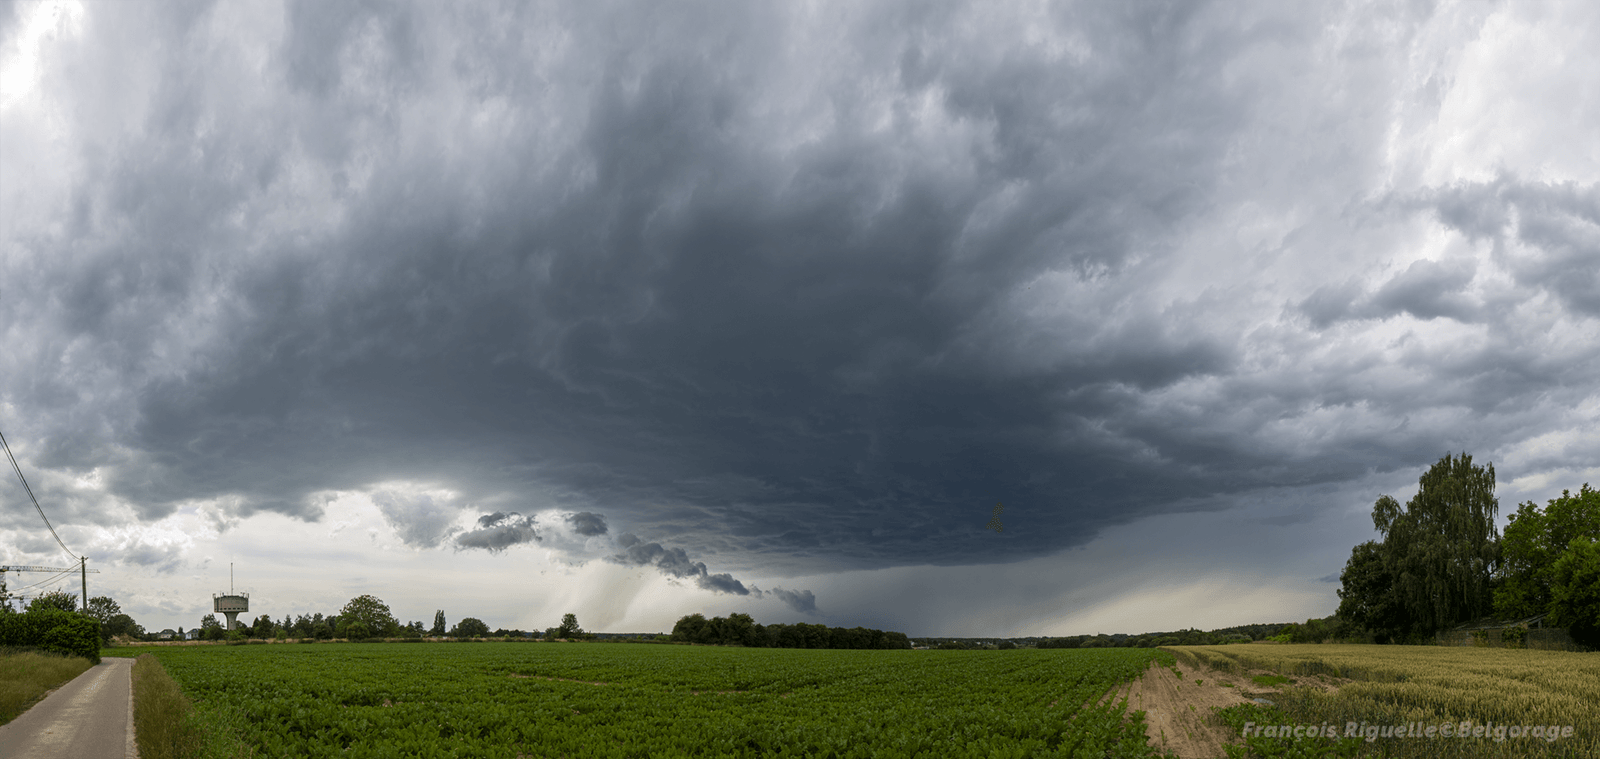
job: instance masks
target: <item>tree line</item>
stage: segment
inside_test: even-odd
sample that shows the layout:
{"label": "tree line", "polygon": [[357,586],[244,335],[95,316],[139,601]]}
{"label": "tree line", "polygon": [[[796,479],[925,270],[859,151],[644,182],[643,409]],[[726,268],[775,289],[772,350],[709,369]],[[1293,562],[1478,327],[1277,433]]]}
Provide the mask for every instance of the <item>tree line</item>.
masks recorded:
{"label": "tree line", "polygon": [[1501,536],[1497,533],[1494,465],[1475,465],[1470,454],[1444,456],[1419,478],[1417,493],[1403,505],[1389,495],[1379,496],[1372,511],[1372,521],[1381,538],[1355,546],[1340,579],[1336,635],[1382,643],[1425,643],[1441,630],[1490,617],[1509,622],[1545,614],[1548,625],[1565,628],[1576,643],[1600,648],[1600,493],[1585,483],[1576,495],[1566,490],[1542,508],[1531,501],[1521,504]]}
{"label": "tree line", "polygon": [[908,649],[912,647],[909,638],[903,633],[859,627],[845,628],[808,623],[760,625],[749,615],[741,613],[709,619],[698,613],[679,618],[670,635],[670,641],[711,645],[735,645],[747,647],[828,649]]}
{"label": "tree line", "polygon": [[[426,637],[470,638],[491,637],[562,639],[593,639],[592,635],[583,631],[573,613],[566,614],[559,625],[548,628],[542,633],[503,628],[492,631],[482,620],[472,617],[463,618],[453,626],[447,626],[444,610],[437,610],[431,628],[418,621],[402,624],[392,614],[387,604],[370,594],[351,599],[336,615],[306,614],[275,620],[269,615],[260,615],[252,622],[241,622],[235,630],[228,630],[215,614],[206,614],[200,620],[198,639],[215,641],[258,639],[334,639],[367,640],[377,638],[419,639]],[[123,611],[115,600],[106,596],[91,597],[85,613],[98,622],[102,645],[109,645],[113,638],[122,637],[137,640],[154,640],[158,634],[147,630]],[[78,611],[78,596],[62,591],[50,591],[33,598],[21,613],[46,610]],[[17,613],[7,601],[0,601],[0,615]],[[185,631],[180,626],[174,633],[183,636]]]}

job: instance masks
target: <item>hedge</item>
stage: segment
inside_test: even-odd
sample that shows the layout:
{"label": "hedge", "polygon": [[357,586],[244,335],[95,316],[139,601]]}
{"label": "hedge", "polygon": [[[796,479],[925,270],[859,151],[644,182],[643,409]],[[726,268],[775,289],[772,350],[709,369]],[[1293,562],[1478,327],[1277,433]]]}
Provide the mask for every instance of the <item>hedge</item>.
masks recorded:
{"label": "hedge", "polygon": [[57,609],[48,609],[0,615],[0,646],[26,647],[84,657],[96,664],[100,663],[100,624],[98,620],[86,616]]}

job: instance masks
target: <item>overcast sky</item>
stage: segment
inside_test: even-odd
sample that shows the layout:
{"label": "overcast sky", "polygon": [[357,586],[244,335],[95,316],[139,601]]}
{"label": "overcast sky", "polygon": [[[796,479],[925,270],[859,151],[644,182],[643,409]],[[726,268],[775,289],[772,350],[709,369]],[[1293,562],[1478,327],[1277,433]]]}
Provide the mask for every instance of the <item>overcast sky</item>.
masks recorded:
{"label": "overcast sky", "polygon": [[[234,570],[254,616],[333,612],[360,593],[380,596],[402,621],[479,617],[492,627],[546,628],[571,611],[588,630],[653,633],[694,612],[954,636],[1070,635],[1215,627],[1331,615],[1350,548],[1375,536],[1368,513],[1379,494],[1409,498],[1422,471],[1447,453],[1466,451],[1498,472],[1501,515],[1600,479],[1600,59],[1600,6],[1593,3],[971,2],[229,2],[5,2],[0,13],[0,428],[65,546],[90,560],[90,595],[109,594],[148,629],[197,625]],[[10,472],[0,488],[0,563],[65,566],[65,555]],[[68,588],[79,579],[11,573],[11,587]]]}

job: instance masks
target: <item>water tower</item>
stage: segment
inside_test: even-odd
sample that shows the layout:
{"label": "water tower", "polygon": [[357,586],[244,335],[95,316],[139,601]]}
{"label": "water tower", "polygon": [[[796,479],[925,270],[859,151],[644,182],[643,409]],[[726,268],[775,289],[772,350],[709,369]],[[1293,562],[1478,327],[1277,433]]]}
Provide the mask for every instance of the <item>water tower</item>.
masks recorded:
{"label": "water tower", "polygon": [[230,591],[226,594],[213,594],[214,612],[224,614],[227,620],[227,630],[233,630],[238,629],[237,614],[248,612],[248,593],[238,594],[233,592],[233,571],[232,564],[230,564]]}

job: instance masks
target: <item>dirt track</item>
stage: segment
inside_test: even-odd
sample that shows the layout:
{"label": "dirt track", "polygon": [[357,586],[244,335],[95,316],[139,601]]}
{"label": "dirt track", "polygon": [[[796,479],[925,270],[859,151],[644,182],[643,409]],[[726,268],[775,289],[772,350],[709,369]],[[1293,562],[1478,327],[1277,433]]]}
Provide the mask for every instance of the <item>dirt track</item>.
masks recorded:
{"label": "dirt track", "polygon": [[[1226,756],[1225,744],[1239,742],[1239,736],[1210,719],[1213,707],[1224,708],[1259,698],[1270,699],[1279,692],[1275,689],[1254,684],[1250,678],[1259,674],[1273,674],[1264,670],[1253,671],[1243,676],[1221,673],[1206,669],[1194,669],[1180,662],[1177,667],[1184,674],[1180,680],[1169,668],[1153,663],[1142,678],[1121,688],[1114,697],[1128,699],[1129,709],[1146,711],[1147,732],[1153,745],[1176,754],[1183,759],[1219,759]],[[1327,688],[1337,687],[1338,681],[1326,682],[1300,680],[1299,685]]]}

